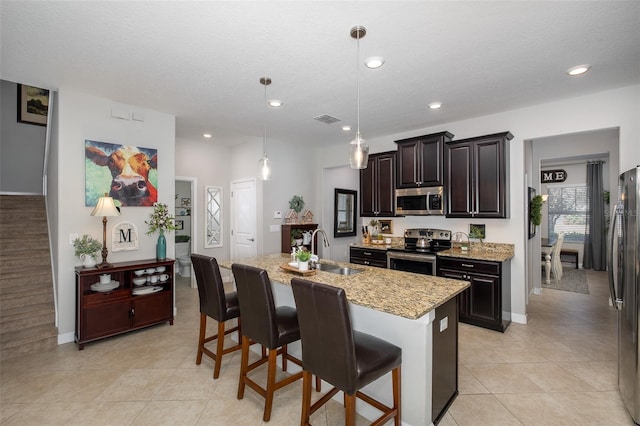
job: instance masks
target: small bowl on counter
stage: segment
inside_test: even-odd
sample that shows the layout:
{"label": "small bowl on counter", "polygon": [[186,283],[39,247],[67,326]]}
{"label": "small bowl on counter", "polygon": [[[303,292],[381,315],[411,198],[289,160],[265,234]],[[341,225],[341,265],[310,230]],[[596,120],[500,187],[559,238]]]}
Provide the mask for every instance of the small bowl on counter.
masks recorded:
{"label": "small bowl on counter", "polygon": [[164,266],[160,266],[155,268],[155,271],[159,273],[163,273],[166,269],[166,267]]}
{"label": "small bowl on counter", "polygon": [[149,268],[144,271],[148,274],[153,274],[156,270],[155,268]]}
{"label": "small bowl on counter", "polygon": [[143,269],[139,270],[135,270],[134,273],[137,276],[142,276],[145,272],[145,270]]}

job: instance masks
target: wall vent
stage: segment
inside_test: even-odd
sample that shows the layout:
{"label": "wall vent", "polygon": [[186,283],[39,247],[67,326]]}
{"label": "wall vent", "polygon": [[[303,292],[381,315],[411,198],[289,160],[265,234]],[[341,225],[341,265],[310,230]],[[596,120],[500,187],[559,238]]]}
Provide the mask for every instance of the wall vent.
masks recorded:
{"label": "wall vent", "polygon": [[316,120],[326,124],[331,124],[336,122],[341,121],[341,119],[330,115],[328,114],[324,114],[314,117],[315,121]]}

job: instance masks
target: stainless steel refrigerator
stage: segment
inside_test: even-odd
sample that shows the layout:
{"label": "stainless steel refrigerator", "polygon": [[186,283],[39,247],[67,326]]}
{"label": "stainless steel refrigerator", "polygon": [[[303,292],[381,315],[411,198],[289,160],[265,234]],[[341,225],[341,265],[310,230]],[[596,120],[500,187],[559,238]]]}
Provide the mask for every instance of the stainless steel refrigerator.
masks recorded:
{"label": "stainless steel refrigerator", "polygon": [[623,400],[635,423],[640,424],[640,338],[639,328],[640,300],[640,224],[638,217],[640,206],[640,165],[620,175],[618,185],[618,201],[612,210],[611,228],[609,238],[608,266],[611,295],[614,306],[618,311],[618,385]]}

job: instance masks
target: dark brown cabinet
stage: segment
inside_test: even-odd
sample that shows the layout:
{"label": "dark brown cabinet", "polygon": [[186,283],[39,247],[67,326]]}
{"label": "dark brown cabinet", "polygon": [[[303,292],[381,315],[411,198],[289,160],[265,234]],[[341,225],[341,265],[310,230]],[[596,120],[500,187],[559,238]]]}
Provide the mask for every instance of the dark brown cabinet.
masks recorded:
{"label": "dark brown cabinet", "polygon": [[[79,267],[75,268],[76,284],[76,325],[75,338],[80,350],[84,348],[85,343],[167,321],[173,325],[174,260],[158,261],[154,259],[116,263],[112,267],[99,269]],[[113,285],[104,286],[98,285],[102,274],[110,274]],[[150,282],[152,276],[158,282],[135,285],[133,279],[146,279]],[[157,267],[165,268],[162,272],[155,271]],[[140,276],[134,271],[144,271]],[[160,275],[166,275],[163,279]]]}
{"label": "dark brown cabinet", "polygon": [[353,263],[383,268],[387,268],[387,261],[386,250],[372,249],[357,247],[350,247],[350,262]]}
{"label": "dark brown cabinet", "polygon": [[[294,231],[298,230],[301,234],[305,232],[313,232],[318,228],[318,224],[308,223],[304,224],[300,223],[301,224],[285,224],[281,225],[281,253],[291,253],[292,247],[292,238],[295,233]],[[300,244],[304,247],[309,251],[311,251],[311,244],[310,242],[307,244]],[[315,238],[314,246],[317,251],[317,235],[313,238]],[[298,238],[303,240],[302,235]]]}
{"label": "dark brown cabinet", "polygon": [[451,257],[438,257],[437,266],[438,276],[460,280],[469,281],[471,286],[458,296],[459,308],[459,321],[466,323],[503,332],[507,328],[511,321],[510,276],[510,262],[497,262],[463,259]]}
{"label": "dark brown cabinet", "polygon": [[444,161],[443,157],[444,149],[444,144],[452,139],[454,135],[448,132],[443,132],[421,136],[395,141],[398,146],[397,150],[396,169],[396,188],[411,188],[420,187],[439,186],[443,185],[444,175]]}
{"label": "dark brown cabinet", "polygon": [[396,151],[380,153],[369,155],[367,168],[360,171],[360,217],[383,216],[395,216],[395,173]]}
{"label": "dark brown cabinet", "polygon": [[508,132],[489,135],[445,143],[445,166],[446,216],[452,218],[507,218],[509,214],[509,204],[508,199],[509,189],[508,168],[509,158],[509,141],[514,137]]}

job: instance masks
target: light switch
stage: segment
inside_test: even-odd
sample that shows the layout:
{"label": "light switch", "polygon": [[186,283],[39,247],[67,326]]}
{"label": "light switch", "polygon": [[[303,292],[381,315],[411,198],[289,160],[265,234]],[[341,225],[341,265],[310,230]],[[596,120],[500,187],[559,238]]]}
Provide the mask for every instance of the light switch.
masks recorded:
{"label": "light switch", "polygon": [[280,230],[280,225],[276,225],[278,224],[274,225],[270,225],[270,232],[279,232]]}

